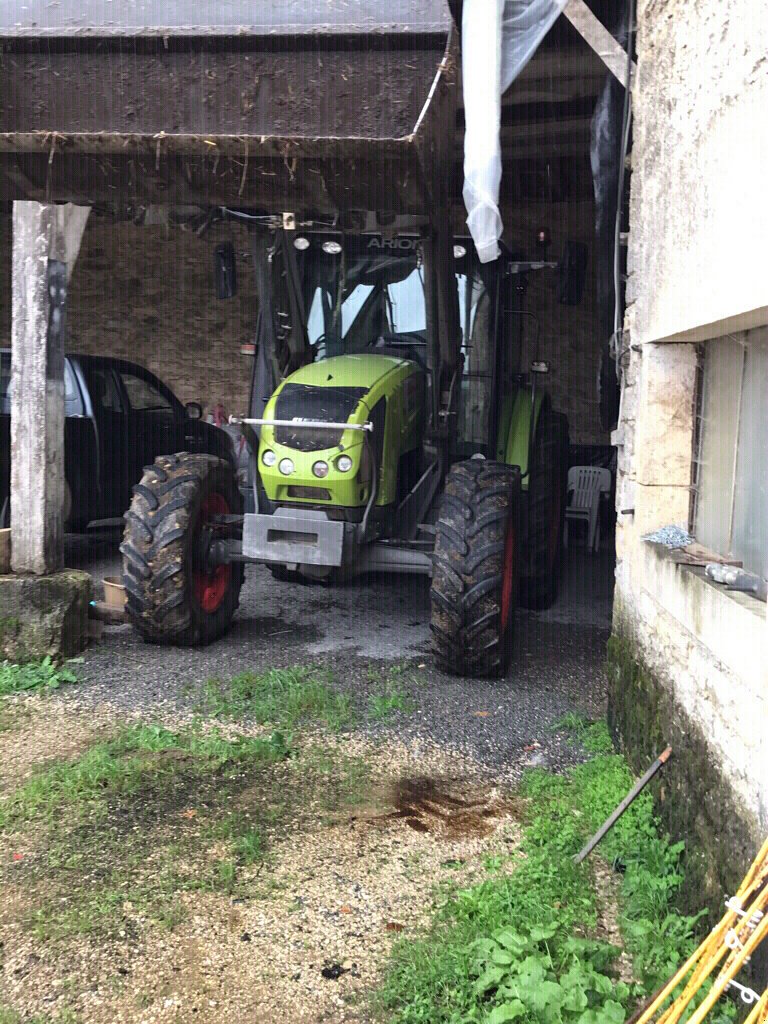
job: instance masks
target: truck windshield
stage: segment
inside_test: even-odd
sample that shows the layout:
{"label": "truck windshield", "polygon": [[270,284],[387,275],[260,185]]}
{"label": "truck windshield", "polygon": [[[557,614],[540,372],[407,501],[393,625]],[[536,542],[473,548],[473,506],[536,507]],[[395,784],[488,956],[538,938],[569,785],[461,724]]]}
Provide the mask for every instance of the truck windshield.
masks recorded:
{"label": "truck windshield", "polygon": [[407,239],[397,240],[408,247],[402,250],[389,251],[378,237],[360,238],[337,253],[327,253],[318,242],[304,252],[299,262],[302,274],[308,337],[318,359],[341,354],[383,350],[402,349],[402,355],[426,356],[426,313],[423,272],[413,240]]}

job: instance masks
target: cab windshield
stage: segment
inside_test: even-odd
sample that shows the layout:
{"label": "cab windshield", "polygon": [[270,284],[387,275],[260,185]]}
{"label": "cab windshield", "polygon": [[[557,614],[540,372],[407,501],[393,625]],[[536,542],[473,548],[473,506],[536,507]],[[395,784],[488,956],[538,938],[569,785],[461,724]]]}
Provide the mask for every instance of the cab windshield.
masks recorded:
{"label": "cab windshield", "polygon": [[427,339],[423,268],[418,257],[415,240],[397,240],[408,248],[389,251],[379,238],[361,238],[355,246],[348,245],[339,252],[325,252],[318,239],[302,254],[299,263],[302,276],[308,338],[316,360],[342,354],[369,352],[396,353],[425,361]]}

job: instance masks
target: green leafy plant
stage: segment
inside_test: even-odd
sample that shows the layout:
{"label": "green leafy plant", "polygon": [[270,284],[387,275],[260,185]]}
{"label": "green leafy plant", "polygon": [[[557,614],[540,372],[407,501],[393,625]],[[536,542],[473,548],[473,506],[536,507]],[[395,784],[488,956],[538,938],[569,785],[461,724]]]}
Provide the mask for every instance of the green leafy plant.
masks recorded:
{"label": "green leafy plant", "polygon": [[78,678],[72,670],[53,661],[49,656],[41,662],[32,662],[24,664],[17,664],[6,661],[0,663],[0,696],[39,690],[54,690],[66,684],[78,683]]}
{"label": "green leafy plant", "polygon": [[333,690],[327,675],[309,667],[295,667],[283,669],[272,669],[262,673],[244,672],[226,681],[212,679],[206,683],[204,693],[204,710],[222,719],[249,719],[259,723],[267,723],[284,728],[292,728],[305,722],[318,721],[333,730],[340,730],[352,724],[354,715],[350,698]]}

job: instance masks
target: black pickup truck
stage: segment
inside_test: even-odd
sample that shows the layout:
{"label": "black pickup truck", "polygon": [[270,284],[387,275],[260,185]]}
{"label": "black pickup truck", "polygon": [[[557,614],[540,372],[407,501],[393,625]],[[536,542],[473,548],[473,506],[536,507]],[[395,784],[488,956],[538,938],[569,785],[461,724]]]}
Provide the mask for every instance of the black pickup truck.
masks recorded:
{"label": "black pickup truck", "polygon": [[[130,504],[132,487],[141,479],[143,466],[151,464],[158,455],[184,451],[211,453],[234,463],[234,450],[229,434],[202,420],[202,408],[194,402],[184,407],[169,388],[143,367],[124,360],[70,354],[65,361],[65,467],[67,490],[64,513],[66,529],[72,533],[83,529],[92,521],[119,518]],[[10,465],[10,404],[11,352],[0,349],[0,527],[9,521]]]}

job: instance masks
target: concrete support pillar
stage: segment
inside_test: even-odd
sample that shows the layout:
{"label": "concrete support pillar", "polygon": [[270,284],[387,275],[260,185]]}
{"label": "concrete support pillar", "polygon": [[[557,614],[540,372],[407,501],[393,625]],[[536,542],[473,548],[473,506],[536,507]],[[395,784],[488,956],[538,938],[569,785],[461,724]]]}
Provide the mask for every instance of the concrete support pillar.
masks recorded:
{"label": "concrete support pillar", "polygon": [[64,442],[64,356],[67,286],[80,246],[89,208],[16,200],[13,207],[11,434],[11,492],[12,570],[17,573],[45,574],[57,571],[63,566]]}

